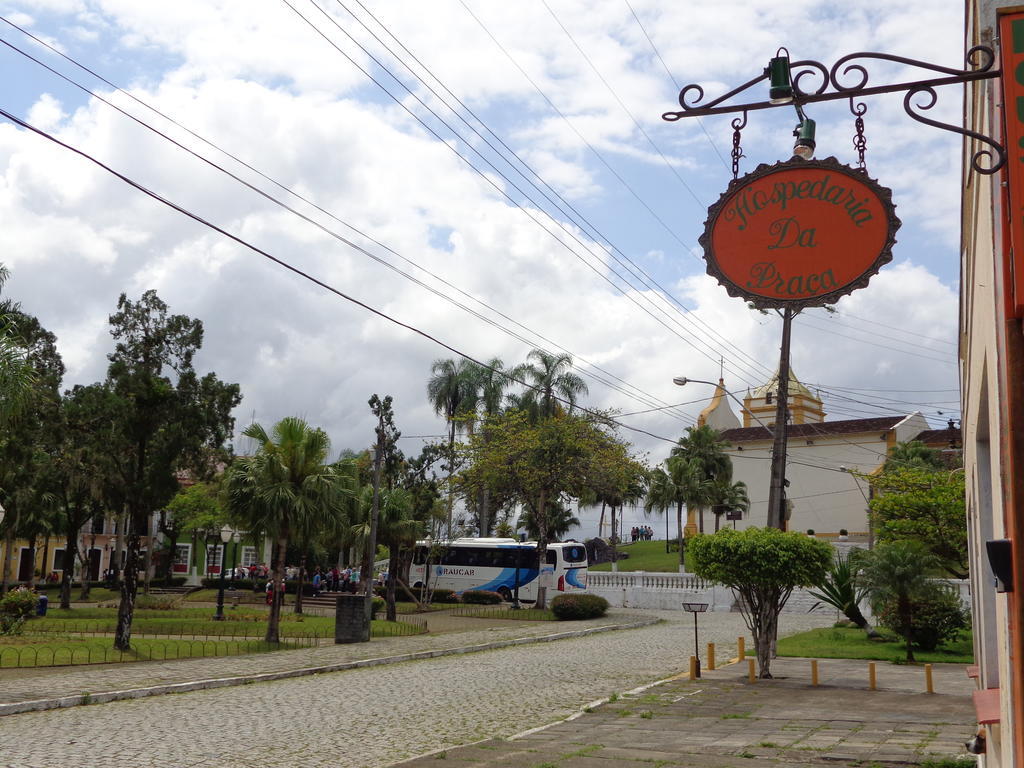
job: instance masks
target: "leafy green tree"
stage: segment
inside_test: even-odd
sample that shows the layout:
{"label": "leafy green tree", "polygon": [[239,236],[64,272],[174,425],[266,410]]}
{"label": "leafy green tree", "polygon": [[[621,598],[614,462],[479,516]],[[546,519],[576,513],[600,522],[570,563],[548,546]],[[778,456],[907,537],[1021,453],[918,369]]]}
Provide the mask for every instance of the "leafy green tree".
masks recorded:
{"label": "leafy green tree", "polygon": [[[38,321],[22,312],[19,304],[5,297],[0,303],[0,424],[5,424],[22,412],[33,397],[39,360],[31,360],[31,328],[25,328],[25,321],[29,320],[39,329]],[[0,292],[10,277],[10,270],[0,263]]]}
{"label": "leafy green tree", "polygon": [[964,579],[968,577],[968,548],[964,474],[962,470],[935,469],[925,465],[915,466],[896,465],[876,475],[865,476],[874,491],[869,505],[872,524],[877,541],[884,542],[911,540],[919,542],[938,558],[940,566],[953,578]]}
{"label": "leafy green tree", "polygon": [[770,665],[779,616],[794,588],[813,586],[822,583],[832,560],[832,548],[828,543],[794,532],[785,532],[772,528],[751,527],[741,531],[725,529],[714,534],[695,536],[688,542],[696,574],[701,577],[730,587],[739,600],[744,621],[752,634],[757,654],[760,678],[771,678]]}
{"label": "leafy green tree", "polygon": [[141,537],[149,530],[150,517],[173,497],[178,489],[176,471],[187,469],[200,478],[211,472],[210,455],[221,449],[232,432],[234,421],[230,411],[241,401],[238,385],[220,382],[212,372],[201,378],[194,371],[193,359],[203,342],[203,323],[183,315],[169,315],[168,306],[150,289],[136,303],[121,294],[116,313],[110,316],[111,333],[115,341],[106,380],[112,423],[105,449],[121,485],[127,522],[126,553],[114,645],[118,650],[129,650],[132,620],[137,592]]}
{"label": "leafy green tree", "polygon": [[[330,448],[329,438],[323,430],[311,427],[301,419],[290,416],[277,423],[269,433],[257,422],[244,429],[243,435],[257,443],[255,455],[236,458],[226,472],[225,487],[228,510],[232,517],[251,532],[261,532],[276,540],[276,556],[274,564],[274,586],[283,583],[288,543],[293,536],[309,540],[314,532],[329,528],[335,518],[343,512],[343,501],[355,491],[346,485],[349,479],[335,468],[324,463]],[[272,601],[265,637],[266,642],[279,643],[280,598]]]}
{"label": "leafy green tree", "polygon": [[[511,411],[487,420],[479,431],[471,437],[467,452],[469,465],[462,475],[462,482],[469,490],[488,487],[496,494],[512,498],[530,509],[537,528],[539,566],[543,572],[547,544],[551,536],[551,514],[553,506],[569,499],[578,499],[590,489],[604,489],[609,477],[618,477],[624,464],[635,461],[629,455],[628,445],[618,440],[607,424],[590,416],[562,414],[531,423],[527,415],[519,411]],[[538,590],[537,605],[543,607],[546,599],[546,586],[542,581]]]}
{"label": "leafy green tree", "polygon": [[[56,336],[42,327],[37,319],[4,301],[0,306],[0,316],[5,324],[0,329],[0,337],[8,334],[26,371],[23,390],[17,395],[17,403],[0,404],[0,486],[7,517],[5,544],[6,552],[1,591],[6,591],[12,560],[13,539],[16,534],[28,539],[34,560],[36,537],[50,534],[59,527],[59,509],[50,481],[53,463],[58,455],[62,428],[60,385],[65,369],[56,347]],[[4,398],[4,382],[0,380],[0,401]],[[0,368],[6,363],[0,358]],[[0,268],[0,281],[4,277]]]}
{"label": "leafy green tree", "polygon": [[158,528],[167,538],[167,557],[164,564],[164,577],[168,584],[172,576],[172,567],[178,541],[182,535],[190,536],[192,541],[190,566],[195,565],[199,543],[206,540],[209,534],[217,532],[228,522],[227,514],[221,499],[221,489],[218,484],[210,482],[197,482],[181,488],[159,513]]}
{"label": "leafy green tree", "polygon": [[566,400],[569,404],[568,412],[571,413],[579,397],[588,394],[588,388],[581,377],[571,372],[573,364],[572,356],[567,353],[552,354],[540,349],[534,349],[529,353],[526,363],[514,369],[513,375],[526,381],[532,388],[523,395],[521,402],[527,412],[535,413],[539,419],[549,418],[565,410],[558,399]]}
{"label": "leafy green tree", "polygon": [[915,598],[927,592],[929,585],[928,572],[937,566],[939,560],[919,542],[910,540],[899,540],[879,544],[870,551],[856,550],[852,565],[862,571],[861,577],[872,599],[873,605],[879,609],[887,602],[895,602],[895,611],[899,626],[903,629],[908,662],[914,662],[913,645],[913,603]]}

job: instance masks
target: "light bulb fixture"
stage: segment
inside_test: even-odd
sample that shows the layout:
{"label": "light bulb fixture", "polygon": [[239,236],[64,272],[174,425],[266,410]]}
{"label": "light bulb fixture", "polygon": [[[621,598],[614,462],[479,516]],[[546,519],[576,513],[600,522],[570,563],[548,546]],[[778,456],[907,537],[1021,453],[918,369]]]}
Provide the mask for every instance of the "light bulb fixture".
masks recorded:
{"label": "light bulb fixture", "polygon": [[805,160],[810,160],[813,156],[816,145],[815,138],[815,132],[816,124],[814,120],[809,118],[805,118],[795,127],[794,134],[796,140],[793,151],[795,155],[800,157]]}
{"label": "light bulb fixture", "polygon": [[775,56],[770,61],[766,72],[769,76],[770,82],[769,101],[773,104],[785,104],[793,101],[793,91],[791,78],[789,54],[785,48],[779,48]]}

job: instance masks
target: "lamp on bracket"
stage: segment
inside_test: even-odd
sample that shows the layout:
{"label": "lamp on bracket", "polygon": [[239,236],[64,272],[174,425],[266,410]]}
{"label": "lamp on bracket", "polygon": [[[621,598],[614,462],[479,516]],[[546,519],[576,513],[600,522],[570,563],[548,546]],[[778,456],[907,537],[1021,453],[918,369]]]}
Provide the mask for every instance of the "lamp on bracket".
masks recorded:
{"label": "lamp on bracket", "polygon": [[776,56],[770,59],[767,71],[770,80],[769,101],[772,105],[786,104],[793,101],[793,89],[791,75],[789,53],[786,48],[780,47],[777,51]]}

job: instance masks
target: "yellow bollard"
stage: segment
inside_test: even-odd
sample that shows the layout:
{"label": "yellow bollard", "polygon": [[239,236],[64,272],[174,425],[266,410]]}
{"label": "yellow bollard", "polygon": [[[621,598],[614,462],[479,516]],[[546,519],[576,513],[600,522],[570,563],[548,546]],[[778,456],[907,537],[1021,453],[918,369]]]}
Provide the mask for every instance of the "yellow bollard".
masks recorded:
{"label": "yellow bollard", "polygon": [[926,692],[930,694],[934,693],[932,664],[925,664],[924,667],[925,672]]}
{"label": "yellow bollard", "polygon": [[707,670],[715,670],[715,644],[710,642],[707,645],[707,652],[706,656],[707,660]]}
{"label": "yellow bollard", "polygon": [[748,659],[748,681],[753,684],[756,680],[756,671],[755,667],[756,663],[754,659]]}
{"label": "yellow bollard", "polygon": [[698,676],[697,671],[697,660],[696,656],[691,656],[689,660],[689,680],[696,680]]}
{"label": "yellow bollard", "polygon": [[876,690],[876,666],[875,662],[869,662],[868,666],[869,676],[869,690]]}
{"label": "yellow bollard", "polygon": [[811,660],[811,682],[812,686],[818,686],[818,660]]}
{"label": "yellow bollard", "polygon": [[745,637],[741,636],[737,640],[737,660],[742,661],[745,657]]}

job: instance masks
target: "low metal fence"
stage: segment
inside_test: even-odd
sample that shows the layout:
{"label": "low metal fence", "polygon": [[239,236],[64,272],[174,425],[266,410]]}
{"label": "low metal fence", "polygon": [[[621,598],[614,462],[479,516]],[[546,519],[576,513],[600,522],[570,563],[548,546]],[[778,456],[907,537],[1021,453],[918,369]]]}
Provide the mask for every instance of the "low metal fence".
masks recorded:
{"label": "low metal fence", "polygon": [[508,606],[494,606],[470,604],[452,606],[449,613],[453,616],[476,618],[533,621],[552,621],[557,617],[548,609],[527,608],[515,609]]}
{"label": "low metal fence", "polygon": [[150,640],[134,645],[130,651],[115,650],[112,645],[91,643],[60,645],[49,643],[37,645],[0,646],[0,668],[65,666],[144,661],[158,661],[175,659],[230,656],[318,646],[322,638],[312,635],[286,637],[281,643],[267,643],[261,640]]}
{"label": "low metal fence", "polygon": [[[132,627],[132,636],[139,638],[172,638],[197,640],[211,638],[222,640],[244,640],[262,637],[266,630],[266,619],[260,621],[211,623],[207,622],[183,622],[157,626],[146,624],[146,620],[135,620]],[[26,633],[37,635],[112,635],[116,629],[116,619],[102,619],[94,620],[74,619],[46,620],[33,620],[25,627]],[[288,622],[282,622],[279,631],[282,637],[333,637],[333,627],[307,629],[297,632],[291,631]]]}

